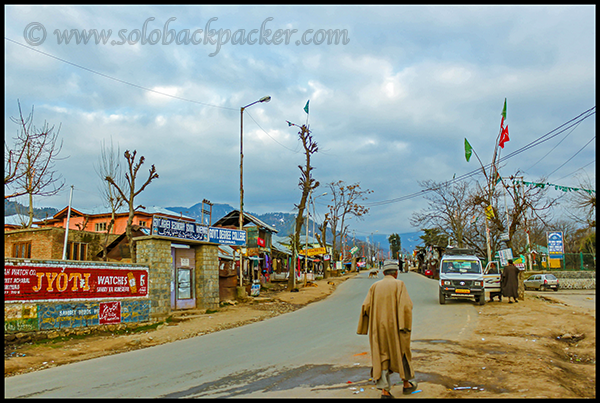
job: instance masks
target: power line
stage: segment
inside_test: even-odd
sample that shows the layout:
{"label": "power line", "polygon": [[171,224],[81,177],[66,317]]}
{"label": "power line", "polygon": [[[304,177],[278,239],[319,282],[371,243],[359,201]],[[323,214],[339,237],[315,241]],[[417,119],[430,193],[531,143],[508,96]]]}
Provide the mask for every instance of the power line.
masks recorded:
{"label": "power line", "polygon": [[[561,134],[572,127],[578,125],[582,121],[595,114],[596,105],[555,129],[537,139],[525,146],[499,159],[499,162],[501,162],[512,157],[530,149],[547,141]],[[557,132],[553,134],[556,130]]]}
{"label": "power line", "polygon": [[[146,91],[165,96],[187,102],[218,108],[229,110],[237,110],[236,108],[226,107],[207,103],[181,97],[161,92],[145,87],[114,77],[105,74],[91,69],[81,65],[77,64],[42,51],[25,45],[11,39],[5,37],[6,40],[41,54],[55,59],[62,62],[112,80]],[[250,117],[265,134],[275,142],[284,148],[295,153],[299,153],[299,150],[293,150],[280,143],[271,136],[266,130],[261,127],[251,115],[247,112]]]}
{"label": "power line", "polygon": [[221,106],[207,103],[185,98],[165,93],[148,88],[114,77],[105,74],[91,69],[81,65],[77,64],[42,51],[25,45],[6,37],[5,40],[16,44],[25,48],[62,62],[84,70],[111,80],[137,88],[146,91],[165,96],[183,101],[197,104],[207,106],[229,110],[236,110],[236,108]]}
{"label": "power line", "polygon": [[269,138],[282,147],[294,153],[298,153],[300,152],[298,149],[296,150],[291,149],[280,143],[272,137],[269,134],[265,129],[261,127],[251,115],[250,113],[246,111],[246,113],[254,122]]}
{"label": "power line", "polygon": [[587,164],[581,167],[567,175],[562,177],[563,178],[559,178],[557,181],[564,179],[573,175],[580,170],[584,169],[585,168],[596,161],[595,159],[593,160]]}
{"label": "power line", "polygon": [[[559,135],[569,129],[575,126],[596,113],[596,105],[558,127],[540,137],[532,142],[513,152],[503,157],[498,159],[498,163],[503,162],[519,154],[545,142]],[[417,192],[397,198],[385,200],[369,203],[365,203],[365,206],[372,207],[399,202],[422,196],[434,190],[432,189],[422,189],[421,191]],[[440,186],[449,185],[469,178],[481,172],[481,168],[478,168],[467,173],[440,184]],[[491,162],[483,167],[483,169],[487,169],[491,167]]]}
{"label": "power line", "polygon": [[585,145],[572,156],[566,161],[561,165],[553,171],[547,176],[548,178],[557,171],[570,161],[584,149],[590,143],[594,140],[596,136],[593,136]]}
{"label": "power line", "polygon": [[535,163],[526,170],[524,171],[526,172],[528,171],[535,166],[544,159],[561,144],[564,140],[568,138],[571,133],[575,130],[581,121],[579,122],[578,122],[566,136],[562,139],[547,153]]}

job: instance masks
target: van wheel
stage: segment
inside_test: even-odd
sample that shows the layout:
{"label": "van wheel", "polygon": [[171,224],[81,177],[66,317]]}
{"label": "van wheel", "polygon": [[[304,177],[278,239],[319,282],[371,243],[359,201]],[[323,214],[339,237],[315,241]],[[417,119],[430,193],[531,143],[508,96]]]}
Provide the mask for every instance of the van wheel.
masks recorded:
{"label": "van wheel", "polygon": [[439,302],[442,306],[443,305],[446,303],[446,298],[444,294],[440,288],[439,293]]}

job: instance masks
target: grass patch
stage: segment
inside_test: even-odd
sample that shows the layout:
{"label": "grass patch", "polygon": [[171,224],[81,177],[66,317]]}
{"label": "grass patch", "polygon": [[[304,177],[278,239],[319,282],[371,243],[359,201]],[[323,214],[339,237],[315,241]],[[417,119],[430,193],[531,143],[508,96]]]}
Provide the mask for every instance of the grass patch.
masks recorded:
{"label": "grass patch", "polygon": [[133,329],[128,328],[114,331],[96,331],[91,329],[90,333],[81,335],[73,334],[66,336],[61,336],[54,338],[48,338],[37,340],[32,343],[35,345],[47,345],[52,348],[58,348],[63,347],[62,343],[72,340],[80,340],[85,339],[91,336],[125,335],[129,334],[133,334],[156,330],[156,328],[166,322],[158,322],[153,324],[143,325]]}

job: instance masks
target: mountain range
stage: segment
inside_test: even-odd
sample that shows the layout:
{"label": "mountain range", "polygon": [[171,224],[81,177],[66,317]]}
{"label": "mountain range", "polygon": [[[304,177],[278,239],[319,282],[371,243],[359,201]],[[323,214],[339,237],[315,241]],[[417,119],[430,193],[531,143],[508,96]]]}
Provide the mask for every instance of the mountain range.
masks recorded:
{"label": "mountain range", "polygon": [[[291,213],[283,213],[279,212],[275,213],[256,214],[251,212],[247,213],[251,215],[274,228],[278,231],[277,235],[281,237],[286,237],[293,232],[294,228],[296,215]],[[190,207],[166,207],[165,209],[196,219],[197,222],[201,222],[202,218],[202,203],[198,203]],[[237,209],[227,204],[213,204],[211,222],[214,223],[232,211]],[[312,219],[309,222],[309,228],[312,228]],[[328,239],[331,239],[331,233],[328,231]],[[208,224],[206,217],[205,218],[205,224]]]}
{"label": "mountain range", "polygon": [[[250,212],[248,213],[278,230],[277,236],[282,237],[286,237],[294,232],[294,228],[296,215],[292,213],[266,213],[261,215]],[[423,242],[420,237],[424,233],[421,231],[412,232],[399,234],[401,241],[402,249],[411,252],[418,246],[422,246]],[[167,210],[182,214],[195,219],[200,223],[202,215],[202,203],[198,203],[190,207],[166,207]],[[388,234],[373,234],[373,237],[361,236],[355,236],[359,243],[368,243],[369,239],[373,244],[378,244],[381,249],[385,251],[389,250]],[[212,211],[212,224],[236,208],[227,204],[213,204]],[[328,229],[327,236],[328,241],[332,239],[332,233]],[[312,228],[312,220],[309,220],[309,228]],[[301,233],[304,234],[304,225]]]}

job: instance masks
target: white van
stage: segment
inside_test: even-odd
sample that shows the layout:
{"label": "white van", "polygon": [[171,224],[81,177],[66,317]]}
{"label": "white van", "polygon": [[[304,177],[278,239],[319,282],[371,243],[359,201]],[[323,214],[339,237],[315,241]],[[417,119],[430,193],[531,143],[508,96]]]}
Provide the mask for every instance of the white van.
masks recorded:
{"label": "white van", "polygon": [[473,250],[468,249],[450,248],[445,251],[440,262],[439,273],[439,304],[445,304],[448,298],[472,298],[481,305],[485,305],[485,298],[484,277],[480,259],[475,255]]}

